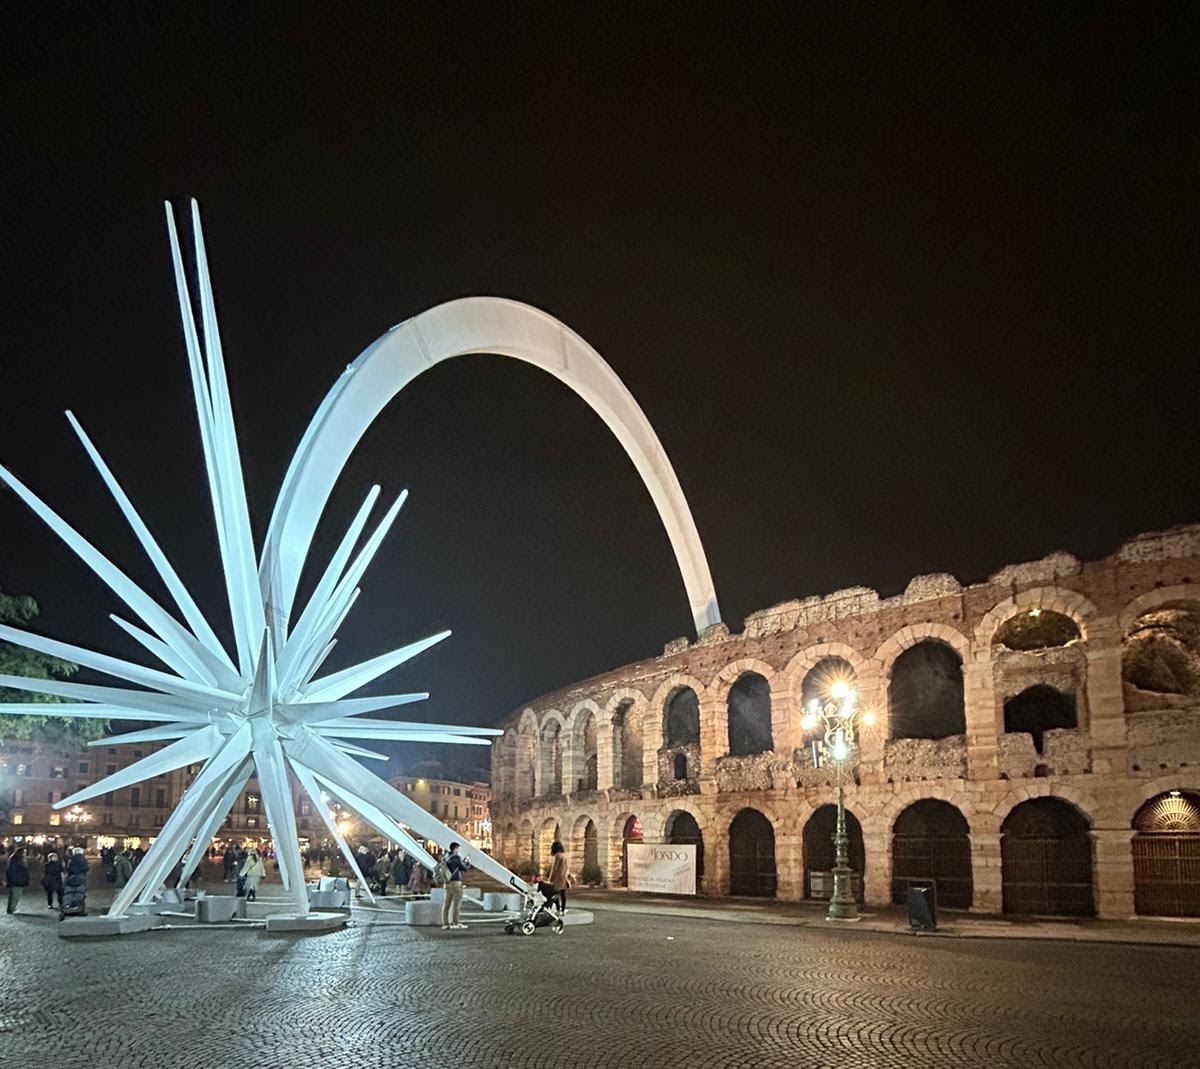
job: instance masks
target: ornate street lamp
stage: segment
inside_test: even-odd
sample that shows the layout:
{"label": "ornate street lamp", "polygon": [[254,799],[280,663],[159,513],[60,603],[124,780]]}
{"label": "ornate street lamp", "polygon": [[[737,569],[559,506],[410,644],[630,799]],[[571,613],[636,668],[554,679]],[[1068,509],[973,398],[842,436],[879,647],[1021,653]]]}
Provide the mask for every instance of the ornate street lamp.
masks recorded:
{"label": "ornate street lamp", "polygon": [[845,782],[857,750],[857,720],[866,728],[876,723],[874,713],[860,711],[857,704],[857,692],[844,679],[833,682],[826,700],[812,698],[800,723],[805,732],[823,728],[823,740],[813,740],[815,763],[817,767],[827,762],[834,767],[837,786],[837,824],[834,839],[836,858],[833,870],[833,892],[828,904],[827,920],[858,920],[857,904],[852,887],[853,871],[850,866],[845,817],[844,792]]}

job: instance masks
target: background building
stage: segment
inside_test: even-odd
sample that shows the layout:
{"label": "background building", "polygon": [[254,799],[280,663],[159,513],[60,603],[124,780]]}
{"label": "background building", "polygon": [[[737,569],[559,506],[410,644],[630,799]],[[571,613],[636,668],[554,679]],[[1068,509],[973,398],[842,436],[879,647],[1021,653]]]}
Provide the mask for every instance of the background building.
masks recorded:
{"label": "background building", "polygon": [[491,787],[483,778],[463,779],[447,778],[447,773],[437,761],[427,761],[413,764],[411,774],[389,778],[388,783],[463,836],[463,841],[478,849],[492,850],[492,826],[490,816]]}
{"label": "background building", "polygon": [[949,574],[918,576],[895,598],[861,587],[783,604],[749,615],[739,635],[718,623],[694,641],[675,640],[658,656],[548,694],[511,715],[493,749],[493,807],[498,855],[512,867],[528,860],[545,866],[553,837],[569,842],[575,873],[594,866],[611,885],[624,883],[625,843],[634,840],[698,844],[702,885],[708,892],[797,898],[826,896],[833,862],[834,788],[829,769],[814,766],[811,738],[801,727],[801,708],[839,677],[855,683],[862,707],[877,712],[878,727],[864,736],[847,803],[852,858],[867,903],[898,900],[910,878],[936,878],[942,905],[993,912],[1081,916],[1200,915],[1200,525],[1135,537],[1102,562],[1084,563],[1065,553],[1005,568],[983,583],[964,587]]}

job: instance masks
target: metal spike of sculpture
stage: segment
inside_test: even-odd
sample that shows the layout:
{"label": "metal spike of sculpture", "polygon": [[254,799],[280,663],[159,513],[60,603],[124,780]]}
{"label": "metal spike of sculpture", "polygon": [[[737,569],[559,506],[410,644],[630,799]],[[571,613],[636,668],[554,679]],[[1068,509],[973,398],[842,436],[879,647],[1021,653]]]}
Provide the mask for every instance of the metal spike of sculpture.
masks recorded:
{"label": "metal spike of sculpture", "polygon": [[[111,916],[152,899],[182,857],[187,857],[179,882],[184,883],[248,779],[256,775],[288,900],[298,914],[308,909],[288,772],[294,775],[353,867],[353,858],[324,801],[332,795],[429,869],[435,863],[416,838],[447,845],[457,834],[349,756],[379,757],[349,740],[410,741],[486,745],[499,730],[363,718],[365,714],[424,700],[425,692],[353,699],[350,695],[449,636],[448,630],[325,676],[317,674],[359,592],[359,583],[406,499],[402,492],[355,554],[381,490],[372,487],[293,626],[289,627],[296,588],[318,518],[349,452],[383,405],[421,370],[442,359],[467,352],[495,352],[526,360],[556,375],[589,402],[615,432],[647,484],[673,543],[698,629],[719,620],[709,569],[681,488],[648,421],[613,372],[593,350],[551,317],[516,302],[480,298],[450,302],[392,329],[347,369],[316,413],[293,458],[278,498],[260,560],[256,556],[198,206],[191,202],[200,315],[197,327],[172,208],[165,207],[184,336],[234,640],[231,657],[78,420],[67,414],[72,427],[183,618],[181,623],[3,466],[0,477],[112,590],[140,620],[142,627],[113,615],[113,621],[167,667],[168,672],[0,625],[0,640],[69,660],[142,688],[134,689],[0,675],[0,686],[68,699],[52,708],[55,715],[146,722],[160,725],[97,741],[93,746],[164,740],[166,747],[54,804],[57,810],[187,765],[202,766],[146,855],[110,908]],[[486,854],[475,852],[476,866],[507,885],[513,874]],[[45,703],[6,703],[0,713],[47,715]]]}

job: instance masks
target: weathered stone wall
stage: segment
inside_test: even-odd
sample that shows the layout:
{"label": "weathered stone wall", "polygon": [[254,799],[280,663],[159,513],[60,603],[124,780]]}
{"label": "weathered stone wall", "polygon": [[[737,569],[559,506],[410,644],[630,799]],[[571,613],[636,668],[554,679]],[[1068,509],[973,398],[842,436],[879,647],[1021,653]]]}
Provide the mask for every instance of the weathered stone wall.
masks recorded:
{"label": "weathered stone wall", "polygon": [[[1138,807],[1158,790],[1200,790],[1200,694],[1148,694],[1122,679],[1122,656],[1136,623],[1161,606],[1200,606],[1200,525],[1135,537],[1103,561],[1082,563],[1065,552],[1002,569],[986,582],[965,586],[947,574],[917,577],[895,598],[862,587],[781,603],[748,616],[740,633],[715,624],[695,640],[673,639],[661,654],[541,697],[511,715],[493,749],[493,819],[500,851],[517,861],[536,830],[556,828],[572,839],[594,825],[602,867],[610,881],[621,877],[622,830],[631,815],[640,818],[647,840],[661,839],[672,811],[685,810],[695,817],[706,842],[705,889],[724,892],[729,882],[729,824],[743,807],[761,811],[774,827],[779,896],[794,899],[804,894],[804,827],[814,811],[833,799],[829,770],[815,767],[801,722],[800,695],[805,675],[825,657],[841,657],[853,667],[861,708],[876,711],[879,726],[864,733],[846,803],[862,824],[867,859],[864,885],[868,901],[885,902],[890,894],[891,826],[907,804],[934,797],[955,805],[970,824],[975,909],[999,910],[1001,897],[1000,828],[1007,813],[1024,799],[1053,795],[1071,802],[1089,821],[1095,846],[1095,894],[1101,916],[1132,914],[1131,819]],[[888,683],[893,662],[908,648],[926,639],[946,643],[962,658],[966,734],[940,739],[888,739]],[[759,673],[770,684],[772,750],[764,754],[730,757],[726,699],[745,672]],[[1028,734],[1004,733],[1004,700],[1035,684],[1047,684],[1076,698],[1077,728],[1046,730],[1041,755]],[[676,783],[664,739],[664,704],[678,686],[692,687],[700,702],[700,743],[688,750],[689,780]],[[1066,645],[1029,653],[993,645],[997,629],[1015,616],[1054,612],[1072,619],[1080,636]],[[612,720],[624,708],[641,729],[642,784],[621,781],[619,737]],[[556,778],[538,749],[549,719],[561,723],[563,795],[544,797]],[[590,719],[595,727],[597,791],[571,793],[582,776],[584,727]]]}

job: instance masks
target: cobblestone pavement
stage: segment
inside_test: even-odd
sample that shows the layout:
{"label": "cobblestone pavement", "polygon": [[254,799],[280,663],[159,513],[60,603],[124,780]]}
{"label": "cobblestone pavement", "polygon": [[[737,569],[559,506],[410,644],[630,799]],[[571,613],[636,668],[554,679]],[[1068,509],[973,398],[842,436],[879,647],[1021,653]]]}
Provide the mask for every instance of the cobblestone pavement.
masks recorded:
{"label": "cobblestone pavement", "polygon": [[1186,948],[936,939],[809,928],[784,928],[599,910],[592,925],[528,937],[504,936],[495,922],[474,922],[468,932],[410,929],[381,915],[356,912],[353,927],[321,937],[275,937],[256,929],[193,928],[111,940],[69,941],[56,938],[57,922],[25,902],[27,914],[0,918],[0,1068],[119,1069],[194,1069],[435,1065],[556,1069],[747,1067],[884,1069],[888,1067],[1200,1067],[1200,1024],[1194,1006],[1200,951]]}

